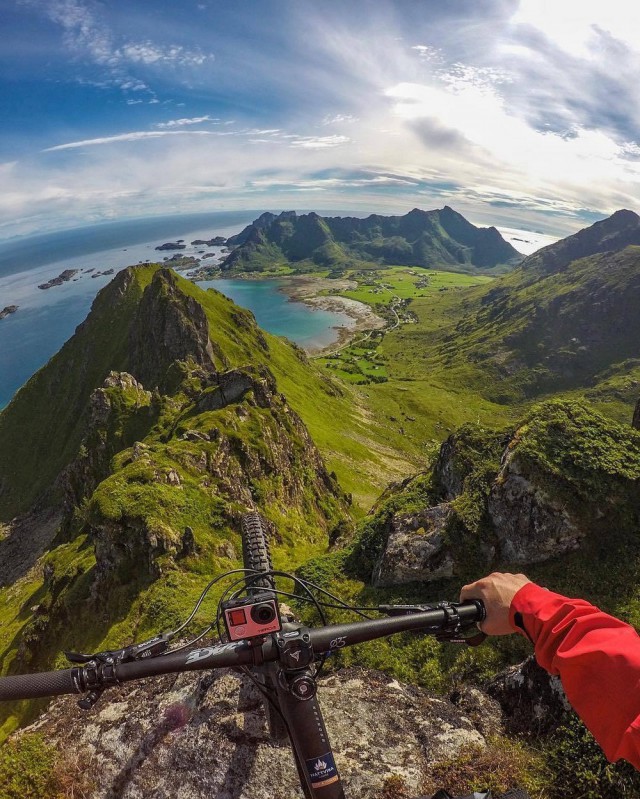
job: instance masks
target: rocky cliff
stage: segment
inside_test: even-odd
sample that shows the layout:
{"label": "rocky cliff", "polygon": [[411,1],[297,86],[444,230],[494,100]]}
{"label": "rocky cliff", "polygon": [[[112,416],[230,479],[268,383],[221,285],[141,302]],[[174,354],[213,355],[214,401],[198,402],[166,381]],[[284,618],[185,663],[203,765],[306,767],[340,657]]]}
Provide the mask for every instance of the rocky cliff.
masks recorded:
{"label": "rocky cliff", "polygon": [[538,564],[554,563],[561,570],[563,559],[575,552],[572,568],[590,570],[589,555],[608,545],[612,562],[634,541],[640,526],[640,437],[631,427],[611,422],[582,404],[554,401],[538,406],[523,423],[510,433],[488,432],[467,425],[443,443],[432,473],[408,480],[375,509],[370,520],[365,523],[356,546],[359,563],[373,565],[371,577],[375,585],[386,586],[454,578],[458,584],[482,571],[532,569]]}

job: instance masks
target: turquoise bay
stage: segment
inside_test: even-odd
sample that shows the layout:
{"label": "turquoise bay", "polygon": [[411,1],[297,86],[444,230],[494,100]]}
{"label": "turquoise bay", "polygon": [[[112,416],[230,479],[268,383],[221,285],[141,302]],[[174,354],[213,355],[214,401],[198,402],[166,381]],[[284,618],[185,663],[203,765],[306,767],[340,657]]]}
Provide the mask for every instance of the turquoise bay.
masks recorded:
{"label": "turquoise bay", "polygon": [[[250,219],[211,214],[205,228],[202,218],[187,221],[179,218],[163,223],[162,229],[172,236],[143,228],[139,233],[130,225],[125,234],[133,243],[126,239],[118,226],[113,226],[112,246],[98,251],[79,253],[87,240],[86,229],[77,230],[77,242],[71,232],[48,249],[41,237],[38,241],[39,260],[22,244],[26,258],[16,251],[7,258],[4,274],[0,274],[0,310],[11,303],[20,306],[17,312],[0,320],[0,409],[7,405],[17,390],[56,353],[87,315],[96,294],[112,277],[106,276],[91,277],[95,272],[107,268],[119,271],[131,263],[158,259],[154,247],[165,240],[207,238],[218,234],[228,236],[238,231]],[[338,339],[336,327],[353,326],[353,320],[345,314],[317,309],[300,302],[291,301],[280,289],[283,282],[276,280],[215,280],[200,284],[204,288],[212,287],[224,293],[240,305],[252,311],[261,327],[278,336],[285,336],[310,351],[322,348]],[[36,287],[68,268],[80,270],[73,280],[45,291]],[[155,236],[153,240],[141,241],[145,234]],[[34,266],[26,268],[30,260]]]}
{"label": "turquoise bay", "polygon": [[291,299],[281,290],[283,282],[277,279],[251,280],[219,279],[197,283],[204,288],[213,288],[221,292],[243,307],[247,308],[253,312],[259,325],[272,334],[287,337],[310,352],[321,349],[335,342],[337,338],[336,327],[352,327],[354,322],[347,314],[319,309]]}

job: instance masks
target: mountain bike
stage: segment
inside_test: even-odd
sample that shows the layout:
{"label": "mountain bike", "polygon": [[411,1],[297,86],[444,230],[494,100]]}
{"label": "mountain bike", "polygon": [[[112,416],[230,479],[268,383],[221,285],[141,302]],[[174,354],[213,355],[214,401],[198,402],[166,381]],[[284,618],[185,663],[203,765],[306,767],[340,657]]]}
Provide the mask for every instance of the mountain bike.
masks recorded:
{"label": "mountain bike", "polygon": [[[266,524],[257,512],[242,516],[243,567],[213,578],[205,588],[188,619],[176,629],[126,647],[92,654],[65,653],[74,666],[66,670],[0,677],[0,701],[31,699],[76,693],[85,695],[78,703],[84,710],[92,707],[109,687],[133,680],[170,673],[225,668],[241,669],[262,692],[271,736],[277,742],[289,738],[305,799],[346,799],[317,696],[317,681],[327,656],[349,646],[406,631],[420,631],[435,635],[440,640],[477,645],[484,637],[475,626],[485,618],[485,608],[479,599],[458,603],[443,602],[436,605],[381,605],[373,607],[353,607],[322,587],[293,574],[272,569]],[[234,577],[219,599],[215,620],[194,639],[171,650],[170,644],[192,621],[213,584]],[[317,611],[323,625],[310,628],[296,620],[291,610],[278,600],[285,598],[311,604]],[[365,618],[360,622],[327,624],[325,608],[350,610]],[[193,647],[214,629],[218,634],[219,642],[197,648]],[[293,582],[293,592],[277,587],[283,579]],[[374,619],[366,614],[373,612],[384,615]]]}

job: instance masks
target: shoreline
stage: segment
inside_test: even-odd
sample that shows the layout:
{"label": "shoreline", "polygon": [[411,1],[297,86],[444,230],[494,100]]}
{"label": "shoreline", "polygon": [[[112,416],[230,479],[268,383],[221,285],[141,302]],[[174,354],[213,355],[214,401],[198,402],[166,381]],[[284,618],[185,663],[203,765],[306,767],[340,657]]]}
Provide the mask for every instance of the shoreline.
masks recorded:
{"label": "shoreline", "polygon": [[309,355],[316,356],[333,353],[352,341],[357,334],[386,328],[387,322],[376,314],[368,305],[359,301],[334,294],[322,295],[318,293],[327,290],[334,291],[356,288],[357,284],[353,281],[341,279],[336,280],[310,275],[302,275],[291,277],[279,278],[280,284],[279,290],[286,294],[291,301],[297,301],[326,311],[343,313],[355,321],[353,326],[335,326],[334,329],[337,333],[337,341],[323,347],[305,348]]}
{"label": "shoreline", "polygon": [[[329,344],[322,346],[301,346],[310,357],[317,357],[332,354],[345,347],[359,334],[387,328],[388,322],[376,314],[371,307],[360,301],[334,294],[322,294],[318,292],[354,289],[358,283],[345,279],[330,279],[310,274],[287,276],[267,276],[257,273],[208,278],[212,283],[223,279],[246,281],[277,281],[279,291],[287,296],[291,302],[299,302],[314,308],[330,312],[343,314],[351,318],[354,322],[352,326],[336,325],[332,328],[336,333],[336,339]],[[197,279],[189,278],[197,283]]]}

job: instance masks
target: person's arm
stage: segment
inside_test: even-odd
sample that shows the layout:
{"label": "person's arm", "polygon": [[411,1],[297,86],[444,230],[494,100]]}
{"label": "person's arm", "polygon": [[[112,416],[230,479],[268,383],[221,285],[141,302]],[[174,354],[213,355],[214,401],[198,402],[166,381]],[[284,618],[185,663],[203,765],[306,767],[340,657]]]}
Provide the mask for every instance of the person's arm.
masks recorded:
{"label": "person's arm", "polygon": [[491,636],[517,631],[524,634],[533,642],[537,662],[549,672],[560,676],[567,698],[603,749],[607,758],[613,761],[624,758],[640,769],[640,638],[633,627],[601,611],[584,600],[568,598],[544,589],[528,580],[524,575],[496,574],[463,588],[461,599],[482,598],[487,608],[487,618],[481,629]]}

